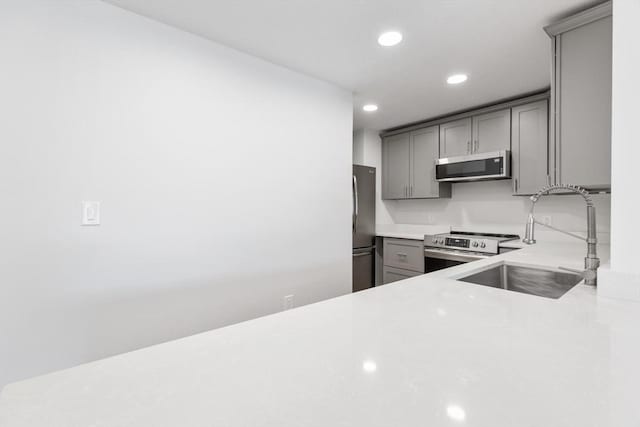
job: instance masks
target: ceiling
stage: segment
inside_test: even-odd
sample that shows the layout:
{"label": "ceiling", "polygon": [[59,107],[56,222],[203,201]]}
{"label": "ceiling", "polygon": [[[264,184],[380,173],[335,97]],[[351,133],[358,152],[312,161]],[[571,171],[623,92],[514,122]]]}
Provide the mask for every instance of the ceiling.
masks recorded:
{"label": "ceiling", "polygon": [[[543,30],[543,26],[593,4],[590,0],[269,0],[105,0],[113,4],[287,67],[336,84],[354,93],[354,128],[385,129],[545,88],[550,84],[550,42]],[[382,47],[377,44],[378,34],[389,29],[401,31],[405,40],[395,47]],[[470,80],[458,86],[448,86],[445,81],[447,76],[457,72],[467,73]],[[362,112],[362,104],[370,102],[379,104],[379,111],[372,113]]]}

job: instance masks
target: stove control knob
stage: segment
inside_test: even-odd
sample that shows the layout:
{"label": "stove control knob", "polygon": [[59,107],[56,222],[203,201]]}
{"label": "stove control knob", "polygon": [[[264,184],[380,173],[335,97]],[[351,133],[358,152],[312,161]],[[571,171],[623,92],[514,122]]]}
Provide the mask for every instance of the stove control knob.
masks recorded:
{"label": "stove control knob", "polygon": [[435,237],[432,238],[432,243],[436,244],[438,243],[438,239]]}
{"label": "stove control knob", "polygon": [[472,244],[472,246],[475,247],[473,248],[478,247],[478,243],[477,241],[473,241]]}
{"label": "stove control knob", "polygon": [[486,243],[485,242],[481,242],[480,246],[481,248],[485,248],[486,247]]}
{"label": "stove control knob", "polygon": [[444,244],[445,242],[446,241],[442,238],[441,238],[438,243],[440,244]]}

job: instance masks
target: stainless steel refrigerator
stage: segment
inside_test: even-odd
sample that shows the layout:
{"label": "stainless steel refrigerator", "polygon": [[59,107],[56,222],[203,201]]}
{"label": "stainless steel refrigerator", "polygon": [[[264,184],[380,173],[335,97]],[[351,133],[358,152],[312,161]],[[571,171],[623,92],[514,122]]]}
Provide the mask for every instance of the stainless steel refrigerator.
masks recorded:
{"label": "stainless steel refrigerator", "polygon": [[353,165],[352,189],[353,195],[352,230],[352,240],[353,250],[352,254],[353,272],[352,288],[354,293],[374,286],[375,242],[375,204],[376,170],[372,167]]}

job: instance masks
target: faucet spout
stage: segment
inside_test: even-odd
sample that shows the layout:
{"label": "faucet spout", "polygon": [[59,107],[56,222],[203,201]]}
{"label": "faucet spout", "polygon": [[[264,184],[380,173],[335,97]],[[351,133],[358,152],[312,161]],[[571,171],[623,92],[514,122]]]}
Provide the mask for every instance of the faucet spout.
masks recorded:
{"label": "faucet spout", "polygon": [[[587,191],[582,188],[571,185],[551,185],[543,188],[531,197],[532,205],[526,224],[525,236],[523,242],[530,245],[536,243],[534,236],[534,228],[536,223],[551,229],[577,238],[587,242],[587,255],[585,258],[585,269],[583,273],[585,284],[596,286],[597,282],[597,268],[601,265],[597,253],[596,211],[591,198]],[[580,195],[584,198],[587,206],[587,238],[562,230],[540,222],[536,220],[533,213],[535,205],[542,195],[547,195],[555,191],[570,191]]]}

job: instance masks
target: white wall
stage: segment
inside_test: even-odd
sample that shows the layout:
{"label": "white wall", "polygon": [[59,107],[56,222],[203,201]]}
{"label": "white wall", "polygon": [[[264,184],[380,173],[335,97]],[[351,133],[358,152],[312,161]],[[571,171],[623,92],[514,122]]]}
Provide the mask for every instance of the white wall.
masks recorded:
{"label": "white wall", "polygon": [[640,154],[640,138],[636,129],[640,108],[638,108],[638,96],[640,89],[638,78],[640,74],[640,52],[637,47],[637,43],[640,38],[640,28],[638,24],[640,17],[640,2],[636,0],[614,0],[613,5],[613,59],[612,82],[613,86],[612,121],[612,224],[611,269],[615,271],[638,274],[638,256],[637,246],[640,239],[640,227],[638,223],[640,208],[640,170],[637,165]]}
{"label": "white wall", "polygon": [[[296,306],[350,292],[351,275],[350,193],[352,118],[351,93],[95,0],[15,0],[3,2],[0,17],[0,266],[0,384],[281,310],[283,295],[295,294]],[[102,201],[102,226],[80,227],[80,201]]]}
{"label": "white wall", "polygon": [[[528,197],[512,196],[512,185],[510,180],[481,182],[459,183],[453,185],[451,199],[392,201],[384,201],[395,224],[422,224],[437,225],[444,224],[465,229],[473,228],[483,231],[496,231],[503,230],[523,233],[526,219],[531,207],[531,203]],[[569,231],[586,232],[586,206],[581,196],[556,195],[542,198],[535,206],[536,217],[541,220],[549,216],[552,225]],[[603,242],[608,240],[610,229],[610,195],[606,194],[592,195],[597,211],[597,229]],[[540,226],[540,231],[545,230]]]}

